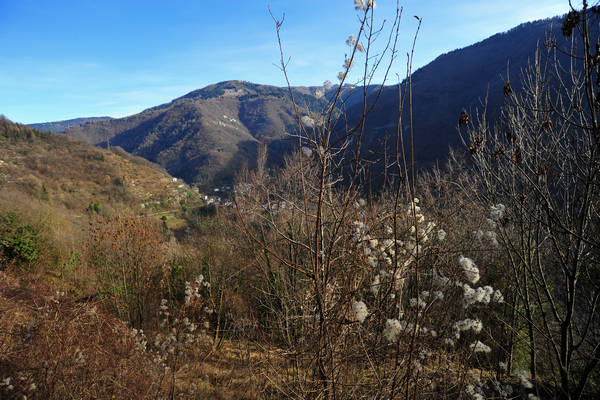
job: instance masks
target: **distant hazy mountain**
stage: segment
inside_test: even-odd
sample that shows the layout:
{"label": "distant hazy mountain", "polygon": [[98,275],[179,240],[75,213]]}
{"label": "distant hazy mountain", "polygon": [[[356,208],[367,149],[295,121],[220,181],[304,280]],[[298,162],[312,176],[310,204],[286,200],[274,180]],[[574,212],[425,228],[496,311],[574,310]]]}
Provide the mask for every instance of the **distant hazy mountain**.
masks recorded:
{"label": "distant hazy mountain", "polygon": [[64,133],[68,127],[73,127],[83,125],[90,122],[95,121],[108,120],[112,117],[104,116],[102,117],[93,117],[79,118],[67,120],[50,122],[29,124],[27,125],[33,128],[37,129],[41,131],[50,131],[58,133]]}
{"label": "distant hazy mountain", "polygon": [[[230,181],[244,163],[253,163],[259,142],[269,142],[270,161],[276,163],[282,161],[282,154],[289,150],[295,142],[288,133],[297,133],[297,123],[287,89],[238,81],[230,81],[216,84],[192,92],[173,101],[125,118],[89,122],[84,125],[68,127],[66,134],[99,145],[117,145],[132,153],[156,162],[173,175],[201,185]],[[472,112],[482,108],[482,100],[488,95],[488,116],[493,118],[498,112],[503,100],[503,87],[509,65],[512,86],[518,90],[519,73],[533,56],[537,46],[543,44],[547,34],[553,26],[560,32],[561,17],[523,24],[507,32],[497,34],[481,42],[443,55],[414,73],[412,81],[416,160],[420,167],[446,158],[448,147],[460,144],[456,128],[460,111],[463,107]],[[384,89],[375,108],[368,118],[366,133],[363,141],[365,157],[377,157],[382,154],[384,137],[395,135],[398,115],[398,88],[395,84]],[[318,109],[323,99],[317,100],[314,95],[315,88],[297,87],[292,89],[304,115],[306,108]],[[361,115],[362,101],[361,91],[355,91],[360,93],[351,94],[345,106],[349,122]],[[408,112],[403,119],[403,126],[408,126]],[[374,94],[367,100],[372,103]]]}

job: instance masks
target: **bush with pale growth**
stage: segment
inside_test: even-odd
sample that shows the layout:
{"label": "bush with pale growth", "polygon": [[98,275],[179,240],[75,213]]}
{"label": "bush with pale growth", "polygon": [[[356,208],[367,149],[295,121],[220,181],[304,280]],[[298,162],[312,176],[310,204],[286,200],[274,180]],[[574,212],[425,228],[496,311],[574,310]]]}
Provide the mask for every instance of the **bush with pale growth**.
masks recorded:
{"label": "bush with pale growth", "polygon": [[368,315],[368,310],[364,302],[362,301],[355,301],[352,306],[353,311],[355,319],[356,320],[362,324]]}
{"label": "bush with pale growth", "polygon": [[496,205],[492,205],[490,208],[490,217],[489,217],[492,221],[497,222],[501,220],[504,216],[505,215],[506,207],[502,204],[498,204]]}
{"label": "bush with pale growth", "polygon": [[396,319],[388,319],[386,322],[384,331],[383,332],[384,337],[391,343],[395,342],[406,326]]}
{"label": "bush with pale growth", "polygon": [[443,241],[446,237],[447,234],[446,234],[445,230],[441,229],[439,229],[437,233],[437,237],[438,241]]}
{"label": "bush with pale growth", "polygon": [[303,116],[302,115],[301,121],[303,125],[309,128],[313,128],[315,126],[315,122],[314,119],[307,115]]}
{"label": "bush with pale growth", "polygon": [[471,350],[475,351],[473,352],[478,352],[489,353],[491,352],[491,348],[480,341],[474,341],[470,346]]}
{"label": "bush with pale growth", "polygon": [[463,270],[463,272],[468,281],[473,284],[477,283],[480,279],[479,270],[475,264],[472,259],[465,257],[461,255],[459,258],[459,263]]}
{"label": "bush with pale growth", "polygon": [[513,373],[515,377],[519,379],[520,383],[524,388],[529,389],[533,388],[533,384],[530,380],[530,375],[528,371],[524,370],[518,370]]}

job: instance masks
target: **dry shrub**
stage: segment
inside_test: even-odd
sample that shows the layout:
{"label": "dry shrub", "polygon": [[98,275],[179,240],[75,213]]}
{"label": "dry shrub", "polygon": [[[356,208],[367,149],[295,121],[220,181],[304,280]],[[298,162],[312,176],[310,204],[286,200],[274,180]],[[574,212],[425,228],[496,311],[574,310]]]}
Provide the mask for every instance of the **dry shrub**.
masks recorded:
{"label": "dry shrub", "polygon": [[72,258],[74,253],[81,252],[81,245],[83,238],[82,229],[87,218],[72,213],[64,209],[47,202],[37,200],[17,190],[8,189],[0,192],[0,209],[18,214],[19,218],[25,223],[33,226],[39,234],[40,246],[40,256],[35,269],[41,274],[48,273],[55,276],[61,276],[69,281],[69,271],[65,271],[65,267]]}
{"label": "dry shrub", "polygon": [[20,280],[5,273],[0,273],[0,379],[9,385],[0,386],[0,399],[21,399],[25,396],[30,399],[138,399],[149,398],[156,391],[157,379],[151,363],[138,349],[135,341],[126,325],[107,314],[98,302],[77,303],[43,283],[33,280]]}
{"label": "dry shrub", "polygon": [[[265,331],[269,340],[288,351],[289,362],[285,368],[275,367],[267,374],[278,383],[278,395],[289,396],[298,392],[302,398],[334,397],[339,398],[394,398],[398,397],[451,398],[467,393],[483,393],[483,386],[473,375],[475,369],[489,368],[504,356],[487,346],[494,344],[493,310],[500,308],[501,293],[492,289],[487,270],[480,270],[461,254],[470,255],[472,251],[463,239],[472,237],[466,225],[453,223],[462,217],[459,205],[453,204],[454,210],[445,210],[447,219],[437,218],[422,202],[395,198],[394,192],[366,201],[357,195],[346,197],[343,189],[327,186],[319,209],[319,181],[313,157],[288,158],[286,168],[269,175],[256,171],[238,185],[236,200],[241,222],[249,237],[253,239],[261,278],[254,283],[254,295],[257,299],[257,326]],[[467,213],[475,227],[479,210]],[[318,248],[314,237],[319,237]]]}
{"label": "dry shrub", "polygon": [[99,285],[99,295],[108,300],[111,307],[119,317],[138,328],[155,316],[161,296],[163,277],[167,272],[166,262],[168,254],[166,237],[160,225],[154,220],[146,218],[118,217],[90,221],[90,235],[86,255],[89,264],[95,270]]}
{"label": "dry shrub", "polygon": [[[245,338],[256,337],[257,332],[252,321],[256,296],[255,288],[262,276],[257,274],[256,267],[253,263],[254,257],[254,252],[247,243],[244,233],[239,230],[235,222],[236,214],[232,210],[220,209],[217,218],[199,218],[194,232],[187,243],[187,257],[197,264],[188,269],[203,273],[206,279],[210,281],[209,293],[215,305],[215,314],[213,321],[216,343],[220,344],[222,338]],[[188,273],[186,277],[195,278]]]}

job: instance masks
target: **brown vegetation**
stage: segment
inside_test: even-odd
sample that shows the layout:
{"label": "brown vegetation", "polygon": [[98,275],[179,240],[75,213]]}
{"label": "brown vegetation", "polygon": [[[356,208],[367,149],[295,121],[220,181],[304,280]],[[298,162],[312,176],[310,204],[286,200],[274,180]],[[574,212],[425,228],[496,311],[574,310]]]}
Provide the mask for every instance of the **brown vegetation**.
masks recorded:
{"label": "brown vegetation", "polygon": [[[459,125],[471,163],[453,155],[445,168],[419,175],[415,172],[412,130],[404,131],[403,108],[410,104],[411,91],[401,93],[394,153],[386,155],[386,185],[377,193],[369,185],[369,166],[360,155],[370,111],[364,90],[362,116],[341,138],[331,128],[346,117],[338,113],[341,89],[307,116],[295,107],[298,148],[279,169],[267,169],[267,148],[259,148],[256,169],[243,171],[237,180],[233,207],[192,211],[201,203],[174,185],[165,174],[134,159],[1,121],[0,212],[0,397],[5,398],[52,398],[393,399],[593,399],[598,393],[599,314],[598,171],[597,64],[591,60],[588,47],[578,68],[590,74],[570,74],[573,86],[539,86],[552,76],[541,74],[538,57],[525,77],[524,92],[512,88],[497,132],[476,114],[462,118]],[[364,65],[363,80],[368,84],[377,67],[393,64],[400,9],[387,37],[373,26],[371,2],[357,2],[360,30],[347,41],[351,49],[339,76],[342,85],[353,64]],[[147,209],[160,206],[173,207],[181,221],[177,234]],[[376,36],[388,38],[376,60],[368,55]],[[592,17],[585,8],[578,23]],[[287,73],[282,49],[281,68]],[[275,18],[277,33],[283,23]]]}

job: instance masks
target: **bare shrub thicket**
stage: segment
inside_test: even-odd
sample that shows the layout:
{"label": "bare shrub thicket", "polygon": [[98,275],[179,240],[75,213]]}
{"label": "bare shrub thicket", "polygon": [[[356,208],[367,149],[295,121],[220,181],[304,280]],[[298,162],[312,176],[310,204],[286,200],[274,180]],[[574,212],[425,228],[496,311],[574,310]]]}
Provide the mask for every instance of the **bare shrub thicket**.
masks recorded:
{"label": "bare shrub thicket", "polygon": [[63,292],[54,290],[46,284],[32,279],[21,281],[0,270],[0,398],[5,399],[108,399],[112,398],[127,399],[153,398],[159,391],[158,374],[153,366],[151,359],[140,352],[128,326],[102,310],[100,302],[76,303]]}
{"label": "bare shrub thicket", "polygon": [[139,328],[150,319],[154,318],[162,293],[166,293],[165,280],[169,274],[167,266],[168,252],[168,243],[158,222],[154,220],[118,216],[111,218],[100,219],[90,222],[90,234],[86,251],[88,262],[92,267],[98,283],[98,295],[107,301],[120,318],[131,323],[134,327]]}
{"label": "bare shrub thicket", "polygon": [[503,204],[503,217],[495,223],[505,259],[504,276],[511,281],[511,308],[509,354],[517,356],[514,340],[519,337],[527,338],[522,358],[540,396],[552,396],[568,399],[582,399],[600,393],[598,366],[600,359],[600,242],[598,238],[600,223],[600,113],[598,46],[598,6],[590,7],[585,0],[581,10],[572,10],[563,21],[562,34],[572,39],[568,48],[561,48],[550,38],[545,49],[538,50],[521,76],[522,90],[513,91],[509,80],[505,86],[506,103],[499,123],[491,127],[483,116],[477,124],[467,126],[463,132],[474,161],[473,174],[482,188],[481,203],[490,205]]}
{"label": "bare shrub thicket", "polygon": [[[315,91],[317,98],[326,95],[327,104],[320,110],[308,110],[295,103],[298,123],[298,151],[286,159],[285,167],[273,173],[264,168],[265,148],[259,159],[257,170],[244,176],[236,186],[236,207],[244,230],[260,252],[259,261],[263,276],[259,290],[261,298],[259,323],[284,350],[289,362],[286,368],[277,366],[267,373],[275,383],[278,395],[294,398],[455,398],[463,396],[482,398],[487,394],[507,396],[514,391],[482,371],[495,371],[505,363],[504,352],[495,351],[494,330],[487,324],[494,319],[493,309],[503,306],[503,293],[490,285],[486,274],[461,248],[460,239],[465,235],[458,226],[447,226],[420,204],[416,194],[414,170],[408,167],[413,154],[400,127],[397,133],[393,183],[378,196],[365,200],[366,188],[361,178],[366,166],[362,159],[361,143],[366,132],[366,120],[374,104],[368,90],[376,99],[384,86],[368,87],[377,69],[382,69],[386,77],[397,56],[396,46],[401,13],[399,8],[386,36],[374,17],[374,2],[355,1],[360,24],[357,34],[348,37],[349,52],[338,78],[341,85]],[[347,93],[344,84],[354,63],[365,67],[360,80],[363,108],[362,116],[356,124],[342,112]],[[402,127],[403,106],[410,103],[411,54],[409,55],[406,85],[401,86],[397,126]],[[384,38],[383,51],[374,56],[375,37]],[[282,49],[281,68],[287,80],[286,65]],[[278,36],[283,22],[275,19]],[[496,234],[490,230],[487,241]],[[339,125],[348,125],[341,133]]]}
{"label": "bare shrub thicket", "polygon": [[[233,209],[221,208],[217,216],[195,216],[194,229],[182,247],[184,257],[178,260],[181,276],[174,279],[178,281],[185,280],[193,281],[199,273],[211,284],[206,289],[207,295],[213,303],[212,330],[216,346],[221,346],[223,339],[256,339],[262,334],[254,329],[257,316],[253,311],[256,297],[253,295],[256,282],[259,278],[253,261],[254,249],[246,243],[245,235],[235,224],[236,214]],[[174,293],[177,298],[183,299],[181,292]],[[176,281],[171,285],[176,287]]]}
{"label": "bare shrub thicket", "polygon": [[[497,126],[490,128],[484,118],[472,125],[466,112],[461,113],[462,131],[474,163],[453,157],[445,171],[434,170],[417,178],[412,147],[411,95],[412,49],[408,54],[406,78],[398,87],[397,136],[387,139],[384,187],[374,195],[366,178],[373,164],[365,160],[362,144],[369,140],[367,121],[397,60],[401,9],[385,24],[377,23],[375,1],[354,0],[359,30],[347,38],[348,52],[336,87],[328,82],[314,92],[318,109],[297,103],[288,80],[297,121],[297,149],[277,171],[266,168],[267,147],[260,149],[256,170],[242,173],[235,186],[235,208],[197,215],[187,238],[177,243],[155,219],[124,216],[91,220],[86,250],[72,253],[62,270],[70,282],[77,270],[95,292],[77,298],[33,281],[22,283],[12,277],[14,267],[0,272],[0,398],[124,398],[481,399],[592,398],[598,392],[600,269],[598,245],[598,157],[600,136],[597,46],[589,27],[599,10],[595,7],[571,12],[564,21],[563,33],[580,37],[569,50],[551,48],[546,59],[539,51],[525,74],[521,93],[506,84],[507,105]],[[274,18],[281,51],[281,70],[287,80],[288,72],[280,37],[283,21]],[[363,105],[360,115],[345,115],[347,101]],[[360,64],[358,87],[345,85]],[[103,309],[113,311],[121,320],[109,316]],[[380,86],[370,83],[383,76]]]}

